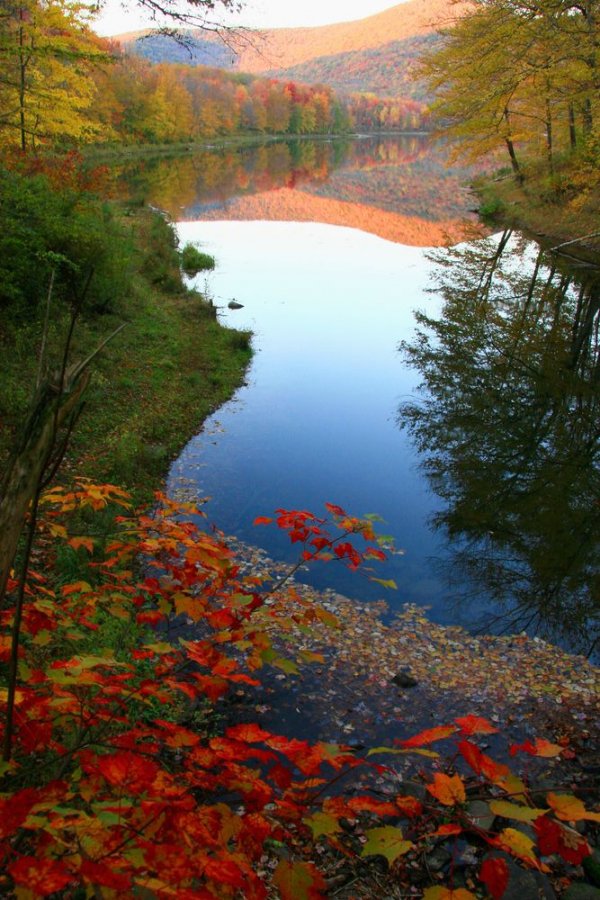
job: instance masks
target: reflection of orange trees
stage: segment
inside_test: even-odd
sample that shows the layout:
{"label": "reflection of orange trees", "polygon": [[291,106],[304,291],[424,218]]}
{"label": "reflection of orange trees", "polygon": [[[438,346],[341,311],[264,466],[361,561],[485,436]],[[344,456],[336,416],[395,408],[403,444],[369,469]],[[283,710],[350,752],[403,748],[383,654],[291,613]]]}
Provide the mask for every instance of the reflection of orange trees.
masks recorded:
{"label": "reflection of orange trees", "polygon": [[[320,196],[329,221],[361,227],[369,221],[368,230],[400,241],[406,233],[413,235],[412,243],[439,244],[446,229],[455,234],[455,225],[464,215],[469,202],[459,182],[464,172],[447,172],[442,154],[432,151],[425,140],[414,137],[402,139],[367,139],[359,142],[302,140],[275,142],[263,146],[201,152],[185,160],[157,160],[119,170],[115,178],[117,193],[148,199],[177,216],[185,209],[185,218],[197,219],[208,206],[221,206],[235,197],[287,188],[292,190],[303,185],[314,195]],[[303,219],[318,218],[316,200],[301,195],[294,200],[294,207],[313,204],[313,211]],[[329,201],[339,202],[336,214]],[[437,226],[426,226],[428,220],[437,220]],[[272,202],[264,200],[265,208]]]}
{"label": "reflection of orange trees", "polygon": [[172,159],[169,165],[161,167],[159,171],[159,176],[153,184],[152,199],[159,208],[167,210],[174,216],[179,207],[192,203],[196,195],[196,174],[193,160],[189,158]]}
{"label": "reflection of orange trees", "polygon": [[241,197],[230,203],[226,209],[203,211],[202,218],[209,220],[229,219],[234,220],[310,221],[350,227],[374,234],[388,240],[413,246],[441,246],[449,242],[454,243],[463,238],[465,231],[463,223],[457,219],[430,222],[415,216],[407,216],[369,206],[319,197],[300,190],[282,188],[255,196]]}
{"label": "reflection of orange trees", "polygon": [[269,191],[279,187],[295,185],[306,181],[325,182],[330,176],[335,164],[331,145],[325,143],[317,144],[309,141],[289,144],[284,142],[258,147],[215,152],[205,151],[186,158],[154,160],[140,167],[139,163],[113,169],[114,193],[138,196],[147,199],[179,218],[181,207],[193,207],[194,203],[202,204],[223,203],[231,197],[247,192]]}

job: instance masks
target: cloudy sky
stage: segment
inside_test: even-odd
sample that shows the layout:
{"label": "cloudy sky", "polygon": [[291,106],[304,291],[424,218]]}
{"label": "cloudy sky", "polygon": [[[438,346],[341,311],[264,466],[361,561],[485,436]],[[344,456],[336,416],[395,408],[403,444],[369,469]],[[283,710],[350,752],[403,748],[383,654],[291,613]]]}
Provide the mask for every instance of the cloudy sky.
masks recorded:
{"label": "cloudy sky", "polygon": [[[227,16],[222,20],[226,24],[245,25],[251,27],[288,27],[326,24],[363,18],[381,11],[397,4],[403,0],[303,0],[293,3],[288,0],[245,0],[245,9],[242,14],[235,16]],[[105,0],[103,12],[96,22],[95,29],[102,35],[116,34],[149,26],[151,22],[136,11],[134,0],[126,0],[128,11],[122,9],[122,0]]]}

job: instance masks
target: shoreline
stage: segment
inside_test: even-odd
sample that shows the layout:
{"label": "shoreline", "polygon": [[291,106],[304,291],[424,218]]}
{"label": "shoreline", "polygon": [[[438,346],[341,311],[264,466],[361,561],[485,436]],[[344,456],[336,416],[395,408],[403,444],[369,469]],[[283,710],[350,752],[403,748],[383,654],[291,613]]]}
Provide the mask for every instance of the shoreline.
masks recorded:
{"label": "shoreline", "polygon": [[588,198],[589,202],[574,208],[562,197],[562,202],[546,200],[540,196],[541,191],[535,180],[519,185],[512,176],[496,175],[492,174],[485,179],[477,179],[473,184],[473,189],[480,201],[479,214],[484,221],[493,225],[515,228],[534,240],[544,249],[564,258],[570,264],[578,264],[593,271],[600,270],[600,210],[596,209],[592,198]]}
{"label": "shoreline", "polygon": [[[472,635],[460,626],[441,626],[428,619],[426,609],[408,604],[386,624],[382,619],[385,603],[365,603],[345,597],[332,589],[321,591],[302,583],[302,568],[290,584],[305,599],[314,600],[339,619],[340,627],[296,632],[289,643],[281,644],[281,654],[294,660],[301,674],[294,677],[263,670],[260,688],[237,701],[236,720],[250,720],[259,713],[263,727],[281,729],[289,736],[372,747],[405,738],[425,728],[471,713],[493,719],[505,736],[517,742],[538,736],[552,740],[565,735],[583,733],[588,737],[577,745],[572,771],[583,771],[600,760],[600,667],[539,638],[524,636]],[[263,550],[229,537],[225,539],[248,574],[285,573],[291,567],[271,560]],[[305,663],[302,652],[322,654],[323,662]]]}
{"label": "shoreline", "polygon": [[432,133],[424,131],[381,131],[369,132],[319,134],[264,134],[221,136],[194,142],[186,141],[163,144],[157,144],[85,145],[81,150],[87,162],[115,161],[157,156],[167,157],[188,155],[209,150],[262,146],[266,144],[302,140],[327,142],[385,137],[418,137],[423,138],[432,137]]}

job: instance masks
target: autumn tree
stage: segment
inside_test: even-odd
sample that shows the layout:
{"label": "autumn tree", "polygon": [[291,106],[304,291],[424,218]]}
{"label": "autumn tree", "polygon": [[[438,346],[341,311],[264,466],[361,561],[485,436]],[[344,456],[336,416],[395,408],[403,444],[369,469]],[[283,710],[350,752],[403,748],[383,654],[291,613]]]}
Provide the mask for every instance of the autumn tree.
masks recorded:
{"label": "autumn tree", "polygon": [[82,140],[90,138],[98,130],[90,114],[95,95],[95,86],[91,76],[92,67],[105,57],[96,39],[88,29],[84,12],[80,4],[52,0],[42,3],[37,0],[16,0],[4,4],[0,17],[0,144],[17,145],[24,151],[40,143],[68,138]]}
{"label": "autumn tree", "polygon": [[425,58],[424,68],[430,84],[436,93],[435,112],[447,130],[458,139],[460,151],[472,158],[480,157],[500,146],[506,148],[516,177],[523,179],[522,152],[533,158],[545,156],[552,171],[557,148],[565,152],[575,150],[580,135],[589,148],[593,143],[598,102],[600,38],[595,0],[585,3],[558,3],[553,0],[475,0],[472,11],[446,31],[443,45]]}

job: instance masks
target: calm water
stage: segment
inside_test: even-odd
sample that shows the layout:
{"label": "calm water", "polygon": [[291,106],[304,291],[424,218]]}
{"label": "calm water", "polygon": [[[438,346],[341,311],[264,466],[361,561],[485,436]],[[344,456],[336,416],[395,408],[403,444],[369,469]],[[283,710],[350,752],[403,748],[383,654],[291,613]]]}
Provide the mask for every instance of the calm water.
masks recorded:
{"label": "calm water", "polygon": [[[255,355],[244,387],[207,422],[171,469],[168,488],[173,495],[209,497],[208,516],[222,531],[263,547],[276,559],[296,560],[296,552],[274,528],[253,528],[253,519],[282,507],[321,511],[328,500],[356,514],[379,513],[400,551],[375,574],[396,580],[398,591],[390,592],[337,566],[314,568],[303,580],[361,598],[386,599],[393,608],[410,601],[428,606],[437,622],[473,624],[507,604],[525,613],[514,618],[514,627],[535,627],[552,618],[564,597],[577,597],[568,614],[587,641],[593,630],[594,582],[597,571],[597,422],[595,389],[587,392],[596,358],[596,289],[558,269],[513,237],[467,243],[473,200],[461,185],[462,172],[445,168],[442,156],[420,139],[303,142],[204,154],[200,157],[161,163],[136,174],[136,193],[172,212],[182,242],[192,241],[217,258],[217,270],[196,283],[213,297],[223,323],[252,330]],[[557,339],[565,344],[564,372],[574,373],[579,384],[565,400],[566,376],[557,378]],[[452,258],[431,259],[431,246],[459,245]],[[539,375],[549,351],[552,355],[552,387]],[[568,423],[583,412],[589,425],[575,450],[582,429]],[[566,548],[567,536],[583,528],[586,539]],[[232,312],[226,305],[233,298],[244,307]],[[586,358],[573,363],[575,343]],[[535,511],[543,508],[544,526],[538,527]],[[565,514],[575,505],[577,521]],[[573,483],[581,488],[571,503]],[[526,282],[510,284],[519,274]]]}
{"label": "calm water", "polygon": [[[397,343],[412,334],[414,305],[436,308],[440,302],[426,295],[427,268],[421,248],[405,247],[353,229],[320,224],[277,222],[210,222],[179,225],[182,240],[197,240],[218,259],[218,269],[209,282],[217,304],[235,297],[245,308],[222,314],[223,321],[253,330],[255,355],[246,386],[208,422],[200,435],[190,443],[171,473],[169,491],[192,479],[199,493],[211,495],[210,516],[228,533],[261,544],[275,556],[295,559],[295,553],[273,529],[252,529],[253,518],[281,507],[309,509],[321,515],[325,501],[333,502],[356,514],[376,512],[386,520],[385,534],[393,534],[404,555],[395,557],[384,577],[395,577],[399,590],[392,602],[436,602],[436,614],[452,618],[439,601],[441,589],[426,558],[440,550],[426,523],[437,504],[419,471],[411,438],[395,424],[399,402],[412,396],[418,377],[402,364]],[[381,589],[329,565],[317,583],[332,583],[353,595],[381,597]]]}

